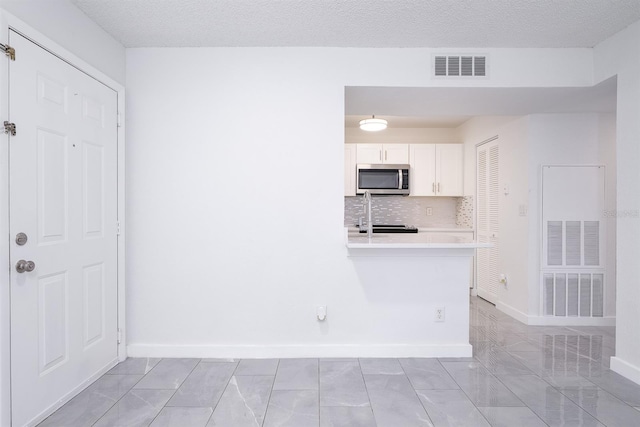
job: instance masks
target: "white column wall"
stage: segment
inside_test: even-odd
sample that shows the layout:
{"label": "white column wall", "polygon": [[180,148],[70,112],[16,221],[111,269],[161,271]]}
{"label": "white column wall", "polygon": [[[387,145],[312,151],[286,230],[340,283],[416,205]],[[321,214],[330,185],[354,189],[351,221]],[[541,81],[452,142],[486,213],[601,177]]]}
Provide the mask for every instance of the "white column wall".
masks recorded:
{"label": "white column wall", "polygon": [[640,194],[638,190],[640,183],[640,96],[640,22],[637,22],[596,46],[594,50],[594,59],[595,81],[599,82],[617,74],[618,95],[617,103],[616,146],[617,172],[617,265],[616,325],[616,355],[611,362],[611,368],[640,384],[640,333],[637,326],[640,322],[640,261]]}

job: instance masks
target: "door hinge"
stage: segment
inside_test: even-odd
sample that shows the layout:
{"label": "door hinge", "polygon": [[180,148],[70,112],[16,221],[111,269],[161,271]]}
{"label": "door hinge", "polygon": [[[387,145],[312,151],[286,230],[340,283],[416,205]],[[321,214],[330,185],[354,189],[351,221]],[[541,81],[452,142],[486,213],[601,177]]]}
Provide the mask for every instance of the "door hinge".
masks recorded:
{"label": "door hinge", "polygon": [[121,344],[122,340],[122,332],[120,328],[118,328],[117,331],[117,344]]}
{"label": "door hinge", "polygon": [[117,116],[117,126],[118,128],[122,127],[121,116],[121,115],[118,111]]}
{"label": "door hinge", "polygon": [[5,45],[0,43],[0,49],[4,52],[6,56],[10,58],[10,60],[15,61],[15,49],[12,47],[8,45]]}
{"label": "door hinge", "polygon": [[17,135],[16,134],[16,125],[7,121],[4,121],[4,133],[6,134],[10,134],[13,136]]}
{"label": "door hinge", "polygon": [[117,221],[116,224],[117,235],[119,236],[121,233],[120,221]]}

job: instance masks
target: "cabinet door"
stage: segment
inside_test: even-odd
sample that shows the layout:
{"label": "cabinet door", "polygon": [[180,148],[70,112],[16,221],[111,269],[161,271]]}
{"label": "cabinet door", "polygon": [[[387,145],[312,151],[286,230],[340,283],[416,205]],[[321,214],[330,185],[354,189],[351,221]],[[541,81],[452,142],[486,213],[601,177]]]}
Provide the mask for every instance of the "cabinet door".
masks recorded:
{"label": "cabinet door", "polygon": [[408,144],[385,144],[383,147],[383,163],[388,164],[408,164],[409,160],[409,148]]}
{"label": "cabinet door", "polygon": [[357,154],[356,158],[358,163],[369,164],[379,164],[383,163],[383,155],[382,144],[357,144]]}
{"label": "cabinet door", "polygon": [[463,196],[464,191],[463,186],[463,144],[438,144],[435,151],[436,161],[436,191],[438,196]]}
{"label": "cabinet door", "polygon": [[356,144],[346,144],[344,150],[344,196],[356,196]]}
{"label": "cabinet door", "polygon": [[410,144],[410,196],[436,196],[435,190],[436,186],[435,177],[435,166],[436,162],[435,157],[435,144]]}

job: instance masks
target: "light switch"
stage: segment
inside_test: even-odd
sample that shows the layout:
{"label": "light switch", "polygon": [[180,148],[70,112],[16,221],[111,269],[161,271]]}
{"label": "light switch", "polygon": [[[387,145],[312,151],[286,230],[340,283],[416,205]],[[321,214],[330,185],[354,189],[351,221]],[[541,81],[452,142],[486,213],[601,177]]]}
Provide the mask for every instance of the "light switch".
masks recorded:
{"label": "light switch", "polygon": [[527,215],[527,205],[525,204],[520,204],[519,207],[519,216],[522,217],[526,217]]}

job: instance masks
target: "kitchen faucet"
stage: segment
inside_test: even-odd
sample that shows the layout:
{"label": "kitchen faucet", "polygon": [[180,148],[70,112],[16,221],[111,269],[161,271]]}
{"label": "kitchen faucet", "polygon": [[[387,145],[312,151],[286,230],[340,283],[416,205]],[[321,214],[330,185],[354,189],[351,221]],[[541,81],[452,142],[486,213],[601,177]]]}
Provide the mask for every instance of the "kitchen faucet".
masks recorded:
{"label": "kitchen faucet", "polygon": [[363,195],[363,206],[365,209],[368,217],[367,222],[367,235],[370,239],[373,233],[372,214],[372,196],[370,191],[366,190]]}

